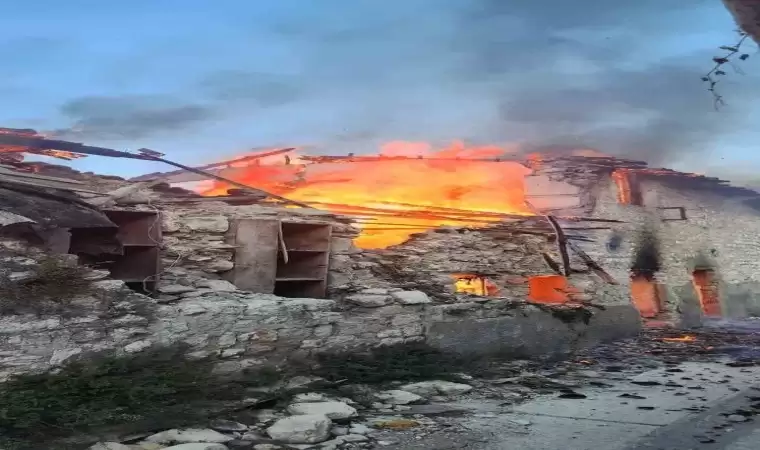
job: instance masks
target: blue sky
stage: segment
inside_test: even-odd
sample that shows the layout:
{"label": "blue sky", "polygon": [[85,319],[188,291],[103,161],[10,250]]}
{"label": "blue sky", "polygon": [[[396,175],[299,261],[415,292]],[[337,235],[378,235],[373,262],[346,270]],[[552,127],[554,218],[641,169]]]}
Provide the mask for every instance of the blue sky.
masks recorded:
{"label": "blue sky", "polygon": [[[760,156],[753,151],[760,108],[760,59],[754,46],[746,46],[751,58],[739,64],[742,75],[729,68],[720,89],[728,105],[716,112],[700,78],[710,67],[718,46],[734,44],[733,22],[718,0],[693,0],[685,10],[683,0],[575,0],[404,0],[293,0],[161,1],[32,0],[5,4],[0,22],[0,125],[52,130],[72,140],[121,149],[155,148],[180,161],[195,165],[238,154],[249,148],[285,145],[311,145],[320,153],[372,152],[384,140],[422,140],[442,143],[457,138],[480,143],[520,142],[526,145],[596,146],[599,150],[665,163],[678,168],[744,177],[760,165]],[[165,168],[154,164],[89,157],[73,163],[79,169],[130,176]],[[735,174],[726,168],[742,166]]]}

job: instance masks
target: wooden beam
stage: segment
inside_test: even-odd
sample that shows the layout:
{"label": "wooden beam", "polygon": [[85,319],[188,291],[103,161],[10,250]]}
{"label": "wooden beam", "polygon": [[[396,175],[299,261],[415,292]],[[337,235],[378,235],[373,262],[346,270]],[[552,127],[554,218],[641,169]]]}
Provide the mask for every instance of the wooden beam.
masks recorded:
{"label": "wooden beam", "polygon": [[571,242],[568,242],[568,246],[596,273],[605,281],[609,284],[617,285],[620,283],[606,272],[606,271],[578,246]]}

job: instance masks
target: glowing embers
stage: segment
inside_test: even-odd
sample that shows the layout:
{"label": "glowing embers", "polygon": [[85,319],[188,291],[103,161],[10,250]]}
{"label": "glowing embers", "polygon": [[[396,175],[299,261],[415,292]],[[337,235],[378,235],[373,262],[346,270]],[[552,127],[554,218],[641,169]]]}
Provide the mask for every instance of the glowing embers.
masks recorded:
{"label": "glowing embers", "polygon": [[457,293],[467,294],[481,296],[497,296],[499,291],[497,286],[492,282],[486,278],[475,274],[455,274],[451,276],[455,281],[455,289]]}
{"label": "glowing embers", "polygon": [[695,269],[692,275],[695,289],[702,311],[705,316],[722,316],[722,312],[721,307],[717,284],[714,278],[714,272],[710,269]]}
{"label": "glowing embers", "polygon": [[661,311],[661,305],[659,292],[661,287],[656,283],[651,275],[644,273],[637,273],[633,272],[631,276],[630,291],[633,303],[643,318],[655,318]]}
{"label": "glowing embers", "polygon": [[631,205],[642,206],[643,204],[643,198],[639,181],[634,172],[622,169],[612,173],[612,177],[617,187],[617,191],[618,203]]}
{"label": "glowing embers", "polygon": [[572,295],[581,292],[576,288],[570,286],[566,277],[559,275],[542,275],[529,277],[528,282],[528,286],[529,290],[528,294],[529,300],[537,303],[556,304],[566,303],[570,301]]}

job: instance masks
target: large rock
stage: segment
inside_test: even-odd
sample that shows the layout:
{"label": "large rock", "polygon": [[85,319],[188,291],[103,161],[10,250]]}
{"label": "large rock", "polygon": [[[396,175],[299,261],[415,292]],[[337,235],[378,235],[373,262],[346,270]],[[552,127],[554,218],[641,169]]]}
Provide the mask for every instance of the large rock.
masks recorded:
{"label": "large rock", "polygon": [[226,217],[219,215],[215,216],[185,217],[181,219],[184,226],[193,231],[202,232],[210,232],[223,233],[229,230],[229,221]]}
{"label": "large rock", "polygon": [[225,435],[211,429],[171,429],[149,436],[144,440],[162,444],[183,443],[223,443],[233,440],[233,437]]}
{"label": "large rock", "polygon": [[374,308],[380,307],[388,305],[392,303],[392,299],[389,295],[367,294],[354,294],[346,297],[346,301],[361,307]]}
{"label": "large rock", "polygon": [[414,393],[403,390],[390,390],[377,393],[375,397],[379,400],[384,403],[395,405],[405,405],[423,400],[423,397]]}
{"label": "large rock", "polygon": [[227,446],[221,444],[215,443],[186,443],[178,445],[164,448],[161,450],[229,450]]}
{"label": "large rock", "polygon": [[224,292],[229,292],[236,291],[237,287],[233,284],[228,281],[224,280],[216,280],[208,279],[197,282],[197,286],[200,287],[210,289],[213,291]]}
{"label": "large rock", "polygon": [[279,420],[266,430],[268,434],[273,439],[293,444],[310,444],[319,443],[327,440],[330,436],[330,430],[332,422],[326,415],[298,415]]}
{"label": "large rock", "polygon": [[131,450],[131,448],[126,445],[120,443],[112,442],[100,442],[88,448],[88,450]]}
{"label": "large rock", "polygon": [[324,415],[329,418],[335,420],[346,419],[357,416],[357,410],[351,406],[345,403],[337,401],[327,401],[323,402],[310,402],[294,403],[288,406],[287,410],[290,414],[297,415]]}
{"label": "large rock", "polygon": [[436,395],[457,395],[469,392],[473,389],[470,385],[439,380],[435,380],[408,384],[400,387],[401,390],[413,393],[423,397],[428,397]]}
{"label": "large rock", "polygon": [[404,305],[414,305],[431,303],[432,302],[428,295],[421,291],[417,290],[413,290],[409,291],[397,291],[392,293],[393,298],[400,303]]}

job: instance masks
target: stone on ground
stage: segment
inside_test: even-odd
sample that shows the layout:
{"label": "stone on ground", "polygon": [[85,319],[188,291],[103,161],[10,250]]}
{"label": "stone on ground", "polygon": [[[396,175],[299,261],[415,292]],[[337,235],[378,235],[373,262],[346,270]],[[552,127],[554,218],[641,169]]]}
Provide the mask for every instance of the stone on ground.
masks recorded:
{"label": "stone on ground", "polygon": [[473,387],[466,384],[437,380],[433,381],[428,381],[408,384],[400,387],[400,390],[406,391],[424,397],[428,397],[436,395],[460,395],[471,391]]}
{"label": "stone on ground", "polygon": [[227,446],[217,443],[183,443],[175,446],[167,447],[161,450],[229,450]]}
{"label": "stone on ground", "polygon": [[235,421],[223,420],[215,420],[210,424],[210,428],[222,432],[244,432],[248,430],[248,426]]}
{"label": "stone on ground", "polygon": [[395,405],[405,405],[423,400],[424,398],[414,393],[403,390],[387,390],[375,394],[376,398],[384,403]]}
{"label": "stone on ground", "polygon": [[288,406],[287,410],[290,414],[297,415],[323,415],[333,420],[348,419],[357,415],[357,410],[351,406],[345,403],[336,401],[327,401],[323,402],[295,403]]}
{"label": "stone on ground", "polygon": [[328,417],[322,414],[317,414],[313,415],[298,415],[280,419],[267,429],[267,433],[273,439],[293,444],[312,444],[326,441],[330,436],[330,430],[332,423]]}
{"label": "stone on ground", "polygon": [[164,444],[181,443],[223,443],[233,440],[233,437],[225,435],[211,429],[171,429],[150,436],[145,439],[146,441]]}
{"label": "stone on ground", "polygon": [[120,443],[112,442],[100,442],[88,448],[88,450],[131,450],[130,447]]}

